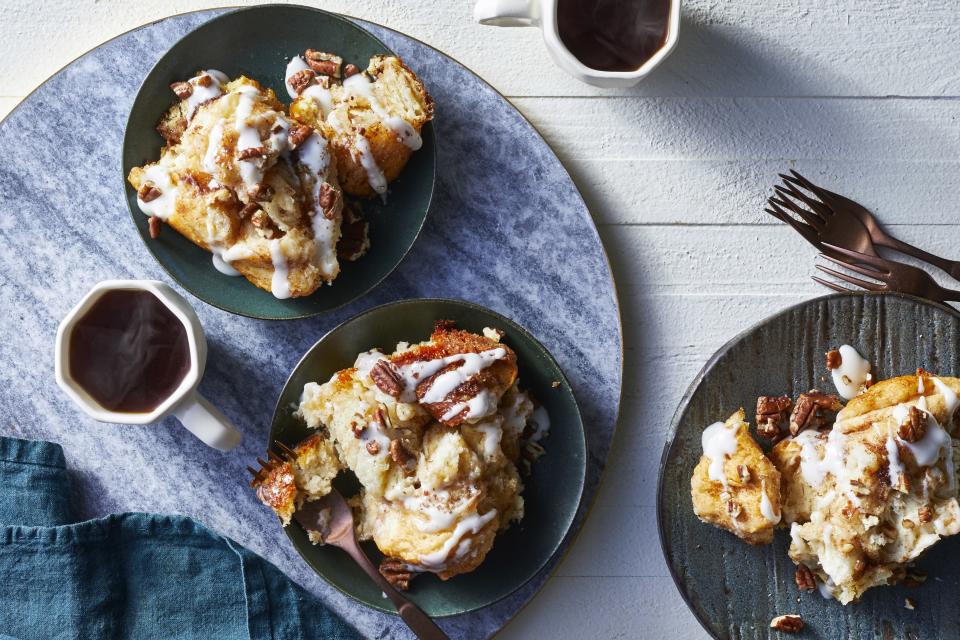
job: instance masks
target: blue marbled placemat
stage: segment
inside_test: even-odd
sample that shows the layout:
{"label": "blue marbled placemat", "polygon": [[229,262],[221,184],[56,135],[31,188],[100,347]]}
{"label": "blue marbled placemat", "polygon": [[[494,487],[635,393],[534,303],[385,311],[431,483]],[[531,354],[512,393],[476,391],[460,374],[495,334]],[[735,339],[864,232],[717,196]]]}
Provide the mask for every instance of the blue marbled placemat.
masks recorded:
{"label": "blue marbled placemat", "polygon": [[[244,444],[226,456],[206,447],[172,420],[146,427],[98,424],[80,413],[55,386],[52,349],[58,321],[94,283],[107,278],[152,278],[174,284],[141,243],[124,202],[119,150],[126,118],[137,88],[152,64],[180,37],[219,11],[175,16],[120,36],[75,61],[43,84],[0,125],[0,434],[62,442],[73,475],[80,518],[131,510],[188,514],[264,556],[327,603],[369,637],[412,637],[398,618],[371,611],[324,583],[301,561],[274,518],[247,487],[246,465],[264,451],[275,400],[290,370],[309,347],[331,327],[369,307],[401,298],[432,296],[462,298],[488,306],[527,327],[552,352],[569,377],[582,408],[590,453],[585,496],[577,527],[597,487],[615,426],[621,383],[622,345],[615,288],[597,230],[570,177],[536,131],[505,99],[460,64],[420,42],[379,26],[362,24],[394,50],[422,77],[437,103],[438,178],[432,207],[423,233],[399,269],[376,290],[347,307],[306,321],[266,322],[232,315],[185,296],[196,308],[207,332],[211,355],[201,389],[245,432]],[[516,594],[482,611],[441,621],[453,638],[491,637],[544,584],[546,571]]]}

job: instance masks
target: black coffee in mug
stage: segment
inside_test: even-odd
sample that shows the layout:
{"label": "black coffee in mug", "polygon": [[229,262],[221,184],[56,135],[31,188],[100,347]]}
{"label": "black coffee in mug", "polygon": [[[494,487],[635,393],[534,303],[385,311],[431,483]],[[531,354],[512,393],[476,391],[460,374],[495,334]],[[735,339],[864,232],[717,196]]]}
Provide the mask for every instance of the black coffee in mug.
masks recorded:
{"label": "black coffee in mug", "polygon": [[637,70],[665,45],[667,39],[670,13],[673,0],[557,0],[557,27],[560,38],[566,48],[584,65],[598,71],[628,72]]}

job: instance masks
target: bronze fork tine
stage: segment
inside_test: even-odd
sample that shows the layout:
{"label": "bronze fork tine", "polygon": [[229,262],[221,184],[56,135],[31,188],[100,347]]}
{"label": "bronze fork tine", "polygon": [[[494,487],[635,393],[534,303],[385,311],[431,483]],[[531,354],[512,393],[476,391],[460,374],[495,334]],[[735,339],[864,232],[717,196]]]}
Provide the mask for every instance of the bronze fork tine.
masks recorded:
{"label": "bronze fork tine", "polygon": [[777,218],[790,226],[812,244],[818,245],[820,241],[816,230],[806,223],[798,221],[787,213],[776,203],[772,197],[768,201],[769,208],[764,211]]}
{"label": "bronze fork tine", "polygon": [[830,281],[820,278],[817,276],[811,276],[812,279],[823,286],[840,293],[856,293],[856,291],[852,289],[845,287],[839,285]]}
{"label": "bronze fork tine", "polygon": [[772,205],[774,204],[790,210],[799,216],[809,225],[817,231],[824,226],[824,220],[816,214],[805,209],[794,202],[784,197],[773,196],[768,199],[768,203]]}
{"label": "bronze fork tine", "polygon": [[[876,271],[888,273],[889,275],[891,263],[885,259],[874,255],[870,255],[828,243],[824,243],[825,246],[850,260],[874,266]],[[850,266],[846,259],[844,262],[845,266]],[[864,275],[870,275],[869,273]]]}
{"label": "bronze fork tine", "polygon": [[821,202],[814,200],[791,184],[787,184],[789,188],[779,185],[775,185],[774,190],[783,198],[790,198],[803,202],[809,209],[808,213],[817,217],[820,224],[824,223],[827,217],[833,214],[832,210]]}
{"label": "bronze fork tine", "polygon": [[[883,291],[887,289],[887,285],[869,282],[843,273],[818,264],[814,266],[820,271],[859,287],[865,289],[872,291]],[[851,266],[834,260],[838,264],[842,264],[848,267]]]}
{"label": "bronze fork tine", "polygon": [[[780,177],[787,183],[793,186],[798,186],[803,188],[817,196],[824,203],[835,203],[835,198],[830,197],[836,195],[819,187],[811,182],[795,170],[791,170],[791,175],[779,174]],[[830,212],[832,214],[832,208]]]}

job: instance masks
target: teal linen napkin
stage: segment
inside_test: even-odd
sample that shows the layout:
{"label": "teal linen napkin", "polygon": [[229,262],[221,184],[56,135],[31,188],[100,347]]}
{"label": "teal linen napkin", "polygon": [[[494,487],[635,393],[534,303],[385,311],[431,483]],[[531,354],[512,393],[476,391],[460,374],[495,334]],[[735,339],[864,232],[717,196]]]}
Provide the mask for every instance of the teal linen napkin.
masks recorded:
{"label": "teal linen napkin", "polygon": [[119,514],[71,524],[68,478],[62,449],[57,444],[0,437],[0,640],[49,640],[62,638],[121,639],[200,639],[355,640],[356,632],[264,559],[187,517],[140,513]]}

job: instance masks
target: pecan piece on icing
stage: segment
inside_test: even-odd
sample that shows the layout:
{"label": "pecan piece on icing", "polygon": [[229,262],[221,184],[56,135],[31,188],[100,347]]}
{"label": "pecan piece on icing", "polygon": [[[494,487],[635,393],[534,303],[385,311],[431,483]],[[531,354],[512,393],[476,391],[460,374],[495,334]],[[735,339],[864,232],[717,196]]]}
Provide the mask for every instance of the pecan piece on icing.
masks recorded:
{"label": "pecan piece on icing", "polygon": [[840,367],[842,363],[842,357],[840,351],[836,349],[834,349],[825,353],[825,363],[828,370],[834,370]]}
{"label": "pecan piece on icing", "polygon": [[258,147],[249,147],[238,151],[237,158],[240,160],[248,160],[262,157],[265,153],[264,147],[260,146]]}
{"label": "pecan piece on icing", "polygon": [[799,590],[804,591],[810,591],[816,589],[816,581],[810,568],[803,564],[799,564],[796,568],[795,577],[796,584]]}
{"label": "pecan piece on icing", "polygon": [[174,92],[178,99],[183,100],[188,98],[192,95],[193,89],[192,85],[188,82],[182,81],[178,81],[169,85],[171,90]]}
{"label": "pecan piece on icing", "polygon": [[813,426],[819,426],[822,417],[821,412],[826,411],[836,412],[842,408],[842,404],[837,396],[813,390],[807,393],[799,395],[790,418],[790,433],[795,437],[800,431]]}
{"label": "pecan piece on icing", "polygon": [[409,566],[400,559],[384,557],[379,566],[379,571],[388,582],[397,589],[405,591],[409,588],[409,583],[414,575]]}
{"label": "pecan piece on icing", "polygon": [[933,515],[932,509],[929,505],[925,505],[919,509],[918,514],[918,518],[921,523],[928,523],[932,521]]}
{"label": "pecan piece on icing", "polygon": [[162,221],[159,217],[155,216],[150,216],[148,224],[149,228],[149,234],[151,239],[155,239],[159,238],[161,231],[162,225]]}
{"label": "pecan piece on icing", "polygon": [[359,68],[355,65],[351,63],[346,65],[343,70],[343,77],[348,78],[360,72]]}
{"label": "pecan piece on icing", "polygon": [[306,125],[300,125],[291,129],[288,135],[289,144],[292,148],[296,148],[301,144],[313,133],[313,129]]}
{"label": "pecan piece on icing", "polygon": [[241,208],[238,215],[241,219],[245,219],[251,216],[262,208],[256,202],[252,202],[247,204]]}
{"label": "pecan piece on icing", "polygon": [[922,439],[926,432],[926,414],[917,407],[910,405],[908,412],[907,421],[900,425],[898,429],[898,435],[901,440],[910,443],[914,443]]}
{"label": "pecan piece on icing", "polygon": [[304,69],[293,74],[288,78],[287,82],[296,94],[299,95],[313,82],[316,74],[312,69]]}
{"label": "pecan piece on icing", "polygon": [[336,55],[323,52],[312,49],[307,49],[305,53],[305,60],[312,70],[318,74],[340,78],[341,74],[342,58]]}
{"label": "pecan piece on icing", "polygon": [[380,446],[379,442],[374,440],[366,441],[365,447],[367,451],[370,455],[378,455],[380,452]]}
{"label": "pecan piece on icing", "polygon": [[393,397],[399,397],[403,389],[402,380],[400,376],[389,362],[385,360],[380,360],[370,369],[370,377],[378,388],[384,393]]}
{"label": "pecan piece on icing", "polygon": [[795,633],[801,631],[805,626],[801,616],[793,614],[788,614],[775,617],[771,621],[770,628],[786,633]]}
{"label": "pecan piece on icing", "polygon": [[137,194],[138,198],[145,203],[148,203],[160,197],[162,193],[155,185],[154,183],[148,181],[143,183]]}
{"label": "pecan piece on icing", "polygon": [[324,217],[328,219],[333,219],[334,215],[334,206],[336,201],[337,193],[333,186],[325,181],[321,183],[318,196],[318,204],[322,211]]}
{"label": "pecan piece on icing", "polygon": [[207,73],[204,73],[196,78],[196,84],[204,88],[209,87],[213,84],[213,77]]}

